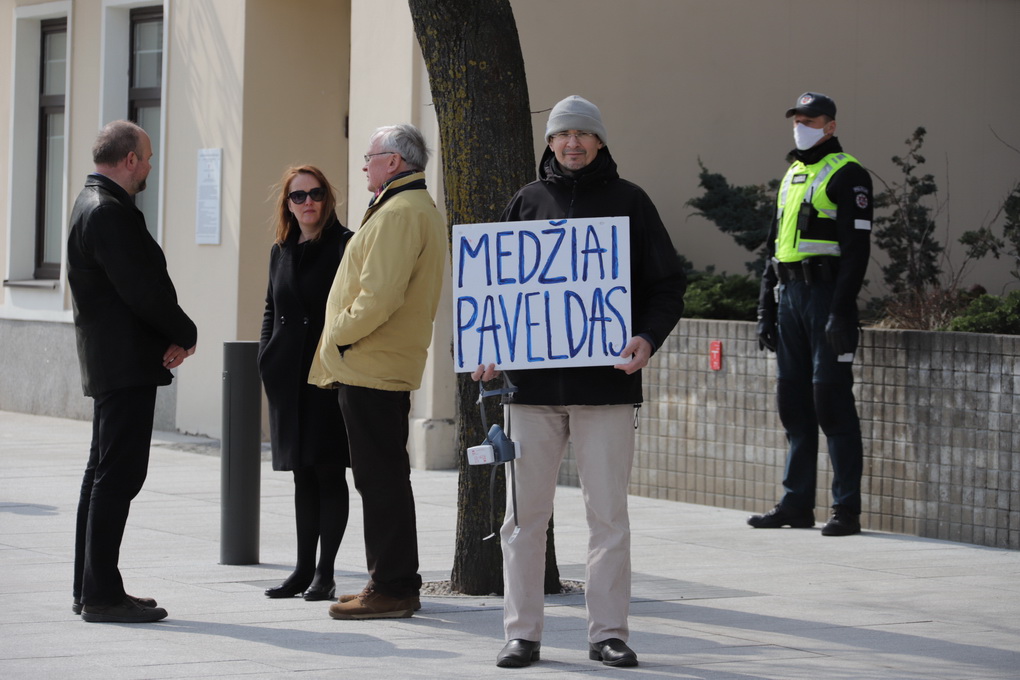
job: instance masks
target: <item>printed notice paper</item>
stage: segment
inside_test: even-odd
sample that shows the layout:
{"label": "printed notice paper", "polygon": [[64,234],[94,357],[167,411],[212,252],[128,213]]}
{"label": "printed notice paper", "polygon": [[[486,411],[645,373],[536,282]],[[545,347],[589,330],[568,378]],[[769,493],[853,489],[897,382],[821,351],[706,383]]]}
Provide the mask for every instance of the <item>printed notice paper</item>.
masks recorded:
{"label": "printed notice paper", "polygon": [[596,218],[528,221],[453,226],[452,248],[454,365],[457,372],[472,372],[478,365],[494,363],[500,369],[526,369],[621,364],[619,355],[631,337],[631,289],[629,217]]}
{"label": "printed notice paper", "polygon": [[198,150],[198,167],[197,172],[195,244],[221,244],[221,183],[222,149],[218,148]]}

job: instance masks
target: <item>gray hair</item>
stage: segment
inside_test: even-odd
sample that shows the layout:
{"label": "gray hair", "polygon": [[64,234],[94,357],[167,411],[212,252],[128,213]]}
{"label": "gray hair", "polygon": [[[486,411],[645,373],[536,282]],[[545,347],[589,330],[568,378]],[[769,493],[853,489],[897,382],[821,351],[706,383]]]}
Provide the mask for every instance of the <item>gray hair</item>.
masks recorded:
{"label": "gray hair", "polygon": [[413,170],[420,171],[424,170],[429,159],[430,153],[426,145],[424,137],[419,129],[411,124],[400,124],[377,128],[370,138],[370,144],[378,140],[382,150],[398,153]]}
{"label": "gray hair", "polygon": [[141,127],[132,122],[124,120],[118,120],[106,124],[100,132],[92,147],[93,162],[97,165],[113,166],[127,157],[130,152],[138,153],[141,137],[144,131]]}

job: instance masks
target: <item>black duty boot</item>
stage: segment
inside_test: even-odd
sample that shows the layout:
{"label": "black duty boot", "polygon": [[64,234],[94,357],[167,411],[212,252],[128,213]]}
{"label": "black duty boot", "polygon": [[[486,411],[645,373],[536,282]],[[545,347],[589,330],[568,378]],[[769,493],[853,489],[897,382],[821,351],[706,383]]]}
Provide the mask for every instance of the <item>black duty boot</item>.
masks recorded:
{"label": "black duty boot", "polygon": [[837,505],[833,507],[833,513],[831,518],[823,527],[821,531],[822,535],[827,536],[844,536],[857,534],[861,533],[861,527],[859,519],[859,514],[851,512],[842,506]]}
{"label": "black duty boot", "polygon": [[773,509],[764,514],[751,515],[747,520],[747,524],[755,528],[780,528],[786,526],[794,528],[810,528],[814,526],[815,522],[813,509],[796,510],[787,508],[778,503]]}

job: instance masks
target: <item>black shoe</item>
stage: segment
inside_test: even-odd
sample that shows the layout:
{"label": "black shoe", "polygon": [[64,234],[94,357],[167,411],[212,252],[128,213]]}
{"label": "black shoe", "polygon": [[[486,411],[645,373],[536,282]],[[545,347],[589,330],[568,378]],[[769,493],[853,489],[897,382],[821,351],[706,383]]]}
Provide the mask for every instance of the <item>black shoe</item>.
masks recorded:
{"label": "black shoe", "polygon": [[334,582],[330,582],[326,584],[313,584],[304,592],[303,597],[306,601],[312,601],[335,600],[336,587]]}
{"label": "black shoe", "polygon": [[637,654],[624,642],[617,638],[611,638],[600,642],[590,644],[589,653],[589,659],[599,661],[608,666],[625,667],[638,666]]}
{"label": "black shoe", "polygon": [[497,666],[505,668],[528,667],[532,662],[540,660],[540,642],[536,642],[520,639],[514,639],[507,642],[497,657]]}
{"label": "black shoe", "polygon": [[814,526],[815,522],[813,509],[799,510],[788,509],[778,503],[773,509],[764,514],[751,515],[747,520],[747,524],[755,528],[780,528],[786,526],[794,528],[810,528]]}
{"label": "black shoe", "polygon": [[84,605],[81,615],[82,619],[87,622],[132,623],[146,623],[159,621],[167,617],[167,611],[159,607],[149,607],[138,604],[135,600],[126,596],[123,601],[118,604],[105,606]]}
{"label": "black shoe", "polygon": [[[154,608],[157,607],[157,603],[155,599],[149,598],[143,598],[127,595],[127,597],[142,606]],[[74,599],[72,606],[72,612],[76,615],[80,615],[82,611],[83,606],[80,599]]]}
{"label": "black shoe", "polygon": [[289,578],[278,586],[265,590],[265,596],[272,599],[287,598],[297,595],[301,595],[308,587],[311,581],[299,581],[292,578]]}
{"label": "black shoe", "polygon": [[821,532],[823,536],[844,536],[857,534],[861,533],[861,527],[859,519],[859,514],[853,513],[840,506],[834,506],[832,518],[823,526]]}

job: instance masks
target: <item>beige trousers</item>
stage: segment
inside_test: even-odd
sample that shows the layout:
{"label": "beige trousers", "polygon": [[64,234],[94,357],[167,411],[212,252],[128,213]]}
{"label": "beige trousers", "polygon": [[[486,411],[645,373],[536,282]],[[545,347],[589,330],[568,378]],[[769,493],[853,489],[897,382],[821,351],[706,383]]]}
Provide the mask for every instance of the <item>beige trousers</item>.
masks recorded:
{"label": "beige trousers", "polygon": [[628,621],[631,587],[630,531],[627,504],[627,492],[634,453],[634,410],[632,405],[586,406],[546,406],[510,405],[510,438],[521,443],[521,458],[515,461],[517,510],[515,526],[509,475],[506,518],[501,530],[505,583],[504,624],[506,639],[541,640],[544,622],[544,584],[546,533],[552,511],[559,467],[568,447],[572,442],[584,501],[589,534],[586,562],[586,597],[589,642],[600,642],[609,638],[629,639]]}

